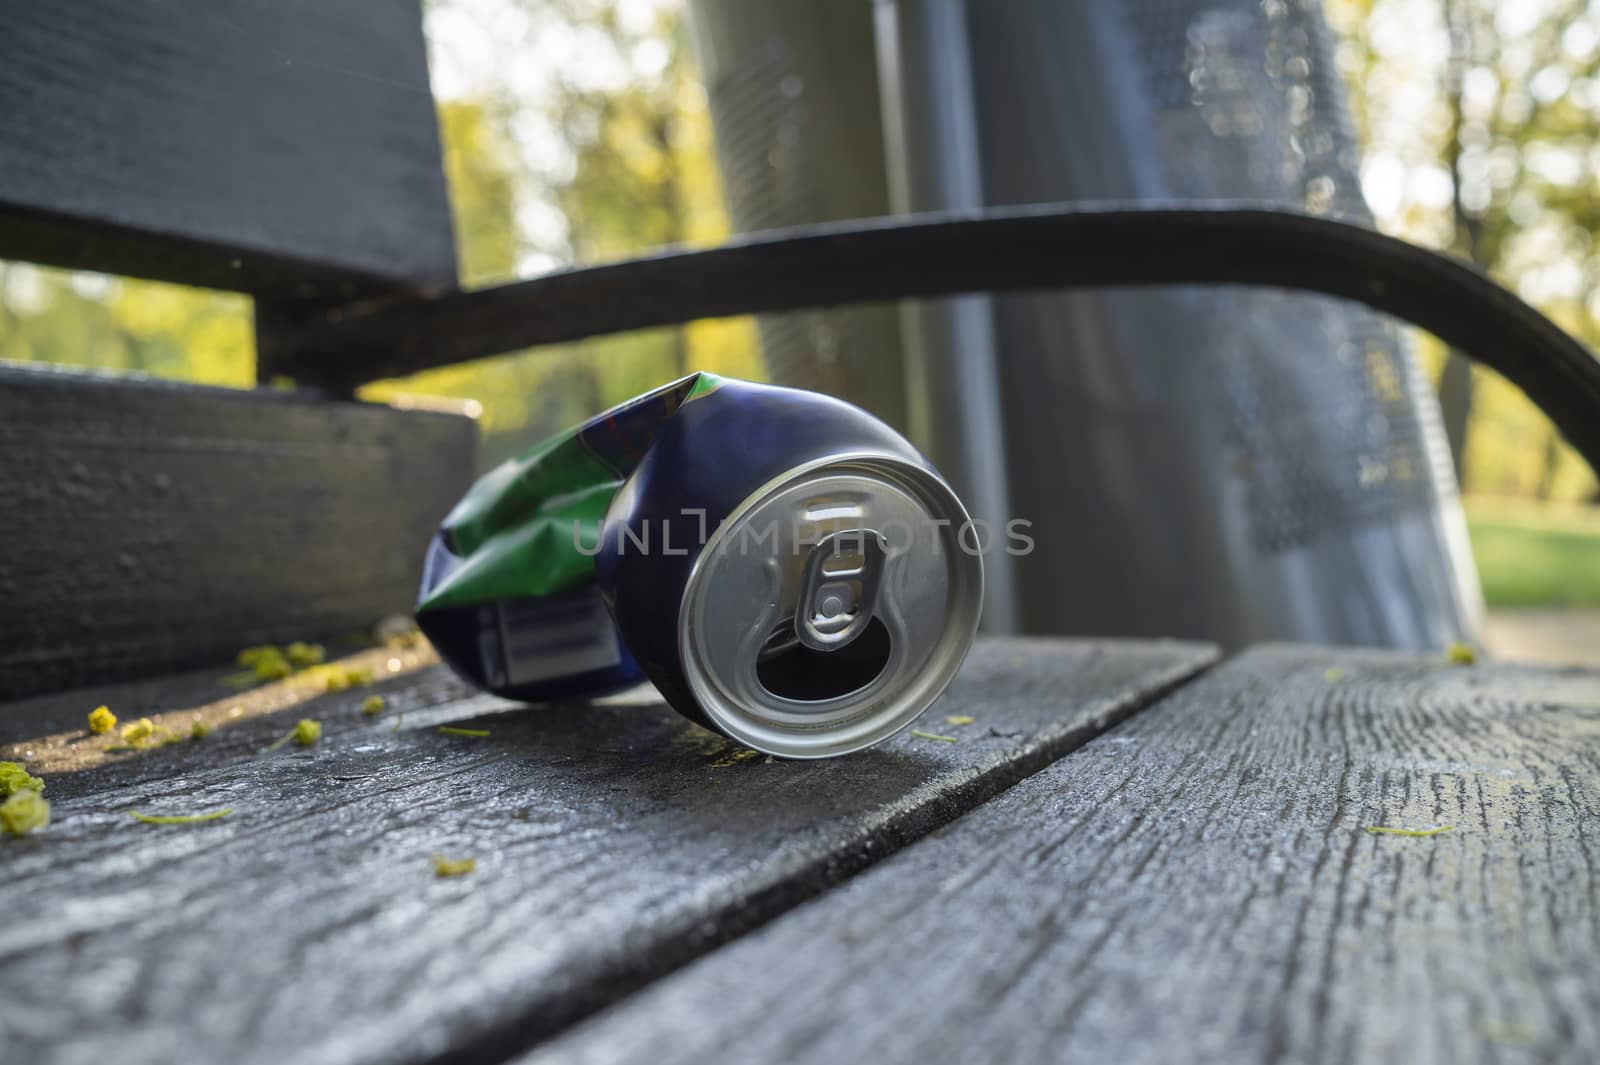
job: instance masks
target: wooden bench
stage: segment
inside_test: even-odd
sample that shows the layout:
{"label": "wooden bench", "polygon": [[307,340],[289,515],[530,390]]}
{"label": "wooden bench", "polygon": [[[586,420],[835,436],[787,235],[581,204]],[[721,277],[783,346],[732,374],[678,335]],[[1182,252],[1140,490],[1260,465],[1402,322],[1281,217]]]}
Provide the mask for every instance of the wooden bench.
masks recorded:
{"label": "wooden bench", "polygon": [[[89,0],[71,7],[0,0],[0,256],[244,292],[253,296],[259,347],[314,308],[455,286],[455,254],[418,6],[414,0],[325,5],[308,0],[146,3]],[[335,359],[297,371],[297,391],[240,392],[14,366],[0,369],[0,539],[10,556],[0,575],[0,698],[226,657],[247,643],[369,627],[377,617],[410,609],[425,540],[473,473],[477,428],[462,417],[341,401]],[[279,372],[262,361],[261,381]]]}
{"label": "wooden bench", "polygon": [[[374,689],[312,696],[291,679],[245,695],[218,693],[214,673],[31,699],[0,711],[5,750],[44,774],[57,818],[47,832],[2,843],[8,887],[0,941],[0,1019],[9,1061],[280,1062],[851,1060],[1140,1061],[1587,1061],[1600,1037],[1600,941],[1593,852],[1600,809],[1600,678],[1590,671],[1447,665],[1396,653],[1267,647],[1225,660],[1203,645],[1027,639],[981,642],[928,724],[953,744],[906,734],[864,754],[822,763],[774,763],[695,727],[658,702],[523,708],[472,692],[416,651]],[[83,713],[98,700],[185,732],[196,713],[221,725],[209,739],[141,753],[106,754],[82,731]],[[317,746],[262,752],[302,715],[324,723]],[[202,825],[142,825],[128,813],[186,814],[223,808],[231,815]],[[476,858],[471,876],[437,878],[431,855]],[[1367,830],[1446,826],[1442,834],[1409,838]],[[376,720],[358,710],[368,690],[387,702]],[[488,731],[484,738],[440,733],[441,724]]]}
{"label": "wooden bench", "polygon": [[[818,232],[459,294],[415,0],[0,4],[0,255],[232,289],[255,297],[262,377],[291,372],[299,389],[238,392],[19,367],[0,368],[0,754],[44,776],[55,819],[47,831],[1,840],[0,1045],[8,1062],[882,1061],[1585,1061],[1600,1049],[1600,675],[1344,649],[1266,646],[1231,656],[1197,644],[1037,639],[982,640],[921,731],[834,762],[777,763],[697,728],[649,697],[523,708],[467,689],[419,645],[346,646],[337,668],[371,673],[374,684],[340,691],[305,673],[240,692],[219,683],[241,645],[359,629],[410,606],[426,536],[472,475],[477,430],[468,419],[349,402],[353,383],[524,344],[703,314],[992,287],[1093,283],[1098,219],[1060,212]],[[1434,328],[1497,349],[1515,376],[1520,338],[1557,344],[1521,311],[1459,302],[1426,257],[1366,290],[1323,289],[1381,304],[1428,277]],[[137,748],[84,728],[100,703],[181,741]],[[1232,260],[1242,282],[1316,227],[1268,226]],[[1542,397],[1578,440],[1595,408],[1582,375]],[[323,723],[319,742],[274,746],[301,717]],[[432,856],[475,859],[470,875],[439,877]],[[205,823],[149,824],[132,818],[223,811]],[[1164,256],[1177,280],[1213,268]],[[1130,278],[1149,268],[1121,243]],[[920,272],[885,270],[914,251]]]}

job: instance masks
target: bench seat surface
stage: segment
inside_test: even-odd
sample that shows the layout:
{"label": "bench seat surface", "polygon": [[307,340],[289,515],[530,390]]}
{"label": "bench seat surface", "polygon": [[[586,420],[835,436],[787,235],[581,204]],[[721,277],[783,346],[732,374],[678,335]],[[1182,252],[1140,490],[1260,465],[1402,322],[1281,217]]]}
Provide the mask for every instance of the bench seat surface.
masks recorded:
{"label": "bench seat surface", "polygon": [[[3,841],[10,889],[0,948],[5,1045],[27,1061],[393,1061],[502,1059],[819,892],[965,812],[1107,728],[1212,661],[1213,650],[1195,645],[1011,641],[980,646],[929,721],[957,743],[905,736],[852,758],[812,763],[772,763],[691,724],[655,701],[525,708],[471,692],[439,666],[400,673],[375,688],[388,705],[375,721],[358,711],[367,689],[293,699],[294,681],[238,697],[196,689],[205,676],[172,682],[197,710],[154,719],[183,729],[194,712],[226,722],[208,739],[135,754],[102,754],[112,738],[85,738],[82,717],[96,701],[118,702],[116,690],[37,699],[0,713],[6,729],[34,734],[10,749],[45,776],[56,820],[45,833]],[[325,732],[316,746],[261,752],[301,716],[320,719]],[[217,822],[167,826],[136,823],[128,813],[202,813],[230,806],[234,813]],[[429,864],[432,854],[477,859],[475,874],[441,880]],[[122,707],[124,719],[161,707],[161,686],[145,684]],[[483,738],[439,734],[440,724],[489,730]],[[966,726],[941,723],[955,713],[976,718]]]}
{"label": "bench seat surface", "polygon": [[[1444,664],[1410,655],[1263,647],[1222,662],[1204,645],[1118,641],[983,641],[919,729],[955,742],[905,734],[870,752],[824,763],[775,763],[695,727],[649,697],[528,708],[471,692],[420,651],[371,650],[354,661],[384,678],[371,688],[323,694],[298,678],[239,694],[217,688],[216,671],[30,699],[0,708],[0,757],[21,758],[45,776],[56,819],[46,832],[0,842],[8,877],[7,918],[0,926],[0,1040],[23,1061],[701,1061],[736,1053],[752,1060],[1460,1061],[1587,1060],[1600,1039],[1600,936],[1595,869],[1600,799],[1600,679],[1594,672]],[[82,732],[83,715],[98,701],[178,730],[196,715],[221,725],[208,739],[128,754]],[[224,807],[232,814],[204,825],[142,825],[128,813],[197,813]],[[324,723],[317,745],[264,750],[303,716]],[[438,878],[431,855],[476,858],[472,875]],[[373,720],[358,705],[375,691],[387,704]],[[439,725],[486,729],[484,738],[441,734]],[[1430,837],[1370,833],[1447,827]]]}

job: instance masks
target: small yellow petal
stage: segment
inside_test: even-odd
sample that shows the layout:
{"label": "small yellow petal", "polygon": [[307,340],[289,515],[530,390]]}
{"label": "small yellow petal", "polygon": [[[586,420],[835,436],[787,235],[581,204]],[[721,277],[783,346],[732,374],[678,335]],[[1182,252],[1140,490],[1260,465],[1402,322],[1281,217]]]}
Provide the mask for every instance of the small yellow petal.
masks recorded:
{"label": "small yellow petal", "polygon": [[0,797],[13,795],[23,791],[42,792],[45,786],[43,779],[30,775],[22,764],[8,761],[0,763]]}
{"label": "small yellow petal", "polygon": [[275,751],[292,742],[299,746],[310,746],[314,744],[321,738],[322,728],[321,723],[313,719],[301,719],[296,726],[266,748],[264,753]]}
{"label": "small yellow petal", "polygon": [[473,857],[452,860],[437,854],[432,857],[434,871],[438,877],[454,877],[469,874],[475,871],[476,863]]}
{"label": "small yellow petal", "polygon": [[120,734],[122,739],[128,744],[137,745],[149,740],[155,733],[155,726],[149,717],[143,717],[122,727]]}
{"label": "small yellow petal", "polygon": [[286,678],[293,672],[293,668],[287,659],[274,648],[273,653],[256,661],[252,668],[255,675],[258,679],[268,681]]}
{"label": "small yellow petal", "polygon": [[107,706],[101,705],[91,712],[88,717],[88,727],[93,734],[104,734],[109,732],[117,726],[117,719]]}
{"label": "small yellow petal", "polygon": [[36,790],[22,790],[14,793],[0,805],[0,826],[12,835],[19,836],[48,826],[50,819],[50,804]]}
{"label": "small yellow petal", "polygon": [[231,807],[221,809],[203,814],[185,815],[155,815],[129,810],[130,816],[139,821],[151,824],[185,824],[209,822],[223,818],[232,813]]}
{"label": "small yellow petal", "polygon": [[285,654],[289,662],[297,668],[306,668],[323,662],[325,655],[325,650],[322,645],[297,641],[289,644],[285,650]]}
{"label": "small yellow petal", "polygon": [[243,648],[236,657],[237,664],[246,667],[252,667],[264,657],[280,655],[279,649],[271,645],[261,645]]}

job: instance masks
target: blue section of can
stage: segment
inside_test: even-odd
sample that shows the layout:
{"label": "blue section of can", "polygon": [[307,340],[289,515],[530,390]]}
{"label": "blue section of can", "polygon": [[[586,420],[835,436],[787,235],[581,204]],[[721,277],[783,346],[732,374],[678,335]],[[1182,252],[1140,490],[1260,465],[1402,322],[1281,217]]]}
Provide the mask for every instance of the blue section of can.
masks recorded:
{"label": "blue section of can", "polygon": [[840,400],[805,391],[730,380],[697,401],[683,406],[660,430],[651,447],[610,505],[595,563],[599,585],[631,651],[665,697],[683,714],[707,724],[687,685],[679,645],[679,612],[691,573],[712,531],[758,489],[797,467],[853,453],[891,455],[925,467],[927,462],[903,437],[861,409]]}
{"label": "blue section of can", "polygon": [[[476,603],[430,609],[422,618],[426,634],[456,671],[479,686],[505,696],[532,701],[608,693],[647,679],[683,714],[709,725],[688,689],[678,647],[679,611],[692,570],[718,525],[764,485],[799,467],[853,453],[894,456],[925,467],[927,462],[897,433],[864,411],[836,399],[805,391],[695,375],[603,414],[575,431],[583,450],[623,478],[606,512],[597,542],[578,542],[578,550],[593,557],[594,581],[553,595],[500,597]],[[424,597],[464,563],[443,534],[431,545],[423,582]]]}

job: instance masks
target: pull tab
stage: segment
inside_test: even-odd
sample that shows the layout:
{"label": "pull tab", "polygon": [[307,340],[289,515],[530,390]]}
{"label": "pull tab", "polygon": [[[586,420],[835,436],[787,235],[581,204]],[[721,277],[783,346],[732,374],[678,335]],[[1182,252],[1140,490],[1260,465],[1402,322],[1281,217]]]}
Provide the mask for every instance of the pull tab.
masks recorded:
{"label": "pull tab", "polygon": [[864,631],[873,614],[887,554],[885,537],[873,530],[853,529],[834,533],[822,539],[809,556],[804,567],[802,589],[795,616],[795,632],[801,643],[816,650],[833,651],[848,645]]}

